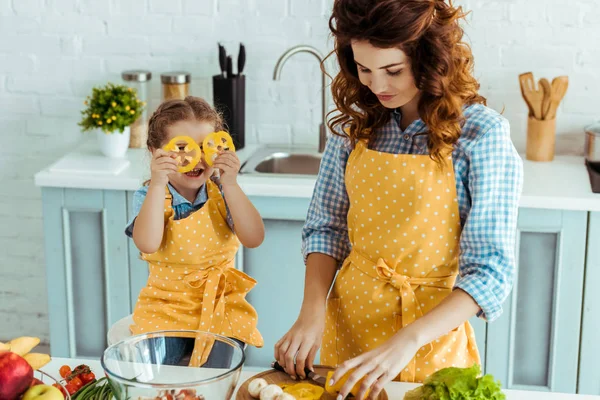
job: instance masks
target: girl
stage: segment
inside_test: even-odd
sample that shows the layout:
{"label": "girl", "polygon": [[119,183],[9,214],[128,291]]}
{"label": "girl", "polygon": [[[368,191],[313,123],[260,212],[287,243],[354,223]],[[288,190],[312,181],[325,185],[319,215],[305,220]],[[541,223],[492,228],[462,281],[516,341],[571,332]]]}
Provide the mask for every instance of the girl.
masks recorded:
{"label": "girl", "polygon": [[[357,382],[362,381],[356,398],[362,399],[370,388],[369,398],[376,398],[385,384],[393,379],[418,383],[435,371],[448,366],[467,367],[481,363],[469,320],[474,314],[493,322],[501,313],[503,303],[511,289],[515,270],[515,243],[518,206],[523,179],[522,162],[512,144],[507,120],[487,107],[472,72],[473,58],[458,21],[465,15],[446,0],[335,0],[330,24],[340,69],[332,84],[333,97],[340,113],[328,123],[335,134],[328,141],[303,233],[303,249],[307,266],[304,299],[298,320],[275,346],[275,357],[290,375],[304,377],[304,366],[312,367],[315,354],[322,342],[321,363],[338,367],[332,378],[332,384],[347,376],[338,396],[343,399]],[[327,295],[338,267],[338,274],[328,299]]]}
{"label": "girl", "polygon": [[[134,194],[134,216],[126,231],[150,265],[147,286],[141,291],[133,315],[132,334],[138,334],[161,330],[202,330],[227,336],[246,344],[262,347],[264,341],[257,329],[257,313],[244,298],[257,282],[234,267],[234,258],[240,244],[252,248],[260,245],[264,237],[264,226],[261,217],[236,182],[240,161],[234,152],[224,152],[218,156],[210,168],[203,158],[190,172],[179,173],[176,154],[161,149],[175,136],[188,136],[200,145],[209,134],[224,129],[222,117],[203,99],[187,96],[184,100],[171,100],[160,105],[150,119],[147,144],[152,155],[150,180]],[[214,347],[209,361],[212,347],[189,340],[169,342],[169,359],[162,362],[176,363],[193,348],[190,365],[216,366],[227,358]],[[220,171],[219,178],[213,177],[216,170]]]}

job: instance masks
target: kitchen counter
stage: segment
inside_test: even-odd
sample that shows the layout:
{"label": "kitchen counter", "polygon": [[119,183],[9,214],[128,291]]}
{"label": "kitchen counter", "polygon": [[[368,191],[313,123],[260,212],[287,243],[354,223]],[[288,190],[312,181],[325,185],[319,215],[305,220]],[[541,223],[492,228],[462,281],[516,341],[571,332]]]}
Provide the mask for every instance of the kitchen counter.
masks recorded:
{"label": "kitchen counter", "polygon": [[[600,400],[600,396],[582,395],[555,393],[528,391],[505,390],[506,400]],[[85,363],[90,367],[97,377],[103,375],[100,362],[95,360],[60,358],[53,358],[51,362],[42,368],[43,371],[55,377],[59,377],[58,370],[63,365],[68,365],[73,368],[80,364]],[[417,384],[391,382],[384,387],[387,392],[390,400],[401,400],[406,392],[418,386]],[[265,369],[244,367],[238,383],[238,387],[249,378]],[[235,399],[237,391],[231,398]]]}
{"label": "kitchen counter", "polygon": [[[553,162],[543,163],[524,160],[524,186],[520,206],[526,208],[590,211],[600,211],[600,195],[592,192],[583,157],[573,156],[557,156]],[[147,149],[130,149],[126,155],[129,165],[117,175],[103,174],[100,169],[94,173],[84,173],[75,168],[71,170],[52,171],[52,165],[35,175],[35,185],[42,187],[51,187],[135,191],[149,176],[150,157]],[[278,176],[274,174],[251,174],[238,176],[239,184],[248,196],[299,198],[311,198],[316,177],[292,176]],[[94,140],[86,141],[79,149],[64,156],[61,160],[93,158],[102,161]],[[258,149],[258,145],[250,145],[237,152],[242,164]]]}

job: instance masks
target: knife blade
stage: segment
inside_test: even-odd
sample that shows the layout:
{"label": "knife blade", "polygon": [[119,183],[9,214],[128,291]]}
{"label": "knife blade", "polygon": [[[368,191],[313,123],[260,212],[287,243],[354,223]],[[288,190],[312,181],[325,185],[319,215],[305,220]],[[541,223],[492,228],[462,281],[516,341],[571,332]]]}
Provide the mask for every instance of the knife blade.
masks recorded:
{"label": "knife blade", "polygon": [[221,71],[222,76],[225,77],[226,69],[226,59],[227,57],[225,47],[220,44],[218,44],[219,50],[219,63]]}
{"label": "knife blade", "polygon": [[241,42],[240,45],[238,57],[237,61],[238,75],[241,75],[243,71],[245,65],[246,57],[245,47]]}
{"label": "knife blade", "polygon": [[[316,384],[324,388],[326,383],[326,377],[320,375],[314,372],[307,368],[305,368],[304,371],[307,378],[314,382]],[[286,372],[282,366],[276,361],[274,361],[271,365],[273,369],[286,373]]]}

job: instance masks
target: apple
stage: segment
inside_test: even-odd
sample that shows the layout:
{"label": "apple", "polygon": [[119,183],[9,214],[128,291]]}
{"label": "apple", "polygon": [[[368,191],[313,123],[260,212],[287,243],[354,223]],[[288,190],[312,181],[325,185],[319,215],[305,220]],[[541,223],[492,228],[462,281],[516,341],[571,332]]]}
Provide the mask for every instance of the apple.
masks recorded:
{"label": "apple", "polygon": [[0,399],[7,400],[12,400],[17,399],[19,395],[29,388],[33,378],[33,369],[24,358],[14,353],[7,351],[0,352]]}
{"label": "apple", "polygon": [[64,396],[59,389],[53,386],[43,384],[30,387],[25,393],[22,398],[22,400],[64,400]]}

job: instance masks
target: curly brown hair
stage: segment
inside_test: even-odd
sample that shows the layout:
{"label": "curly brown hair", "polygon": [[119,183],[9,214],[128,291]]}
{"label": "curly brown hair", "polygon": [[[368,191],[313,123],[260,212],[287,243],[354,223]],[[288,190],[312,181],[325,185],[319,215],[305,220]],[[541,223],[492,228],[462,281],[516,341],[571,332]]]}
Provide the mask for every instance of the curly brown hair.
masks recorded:
{"label": "curly brown hair", "polygon": [[331,90],[339,114],[330,119],[328,124],[333,133],[341,135],[334,127],[349,128],[348,135],[354,144],[359,139],[373,140],[377,129],[381,127],[390,119],[390,110],[385,108],[367,86],[362,85],[359,79],[351,45],[352,40],[367,41],[373,46],[381,48],[399,48],[408,56],[417,87],[421,93],[418,106],[419,115],[428,128],[428,146],[432,158],[441,162],[443,149],[455,143],[460,135],[463,121],[463,106],[475,103],[486,104],[486,99],[478,94],[479,84],[473,76],[473,56],[469,45],[462,41],[463,31],[458,21],[466,16],[461,7],[453,7],[451,0],[364,0],[335,0],[329,26],[335,41],[335,50],[329,55],[336,54],[341,71],[333,79]]}
{"label": "curly brown hair", "polygon": [[167,136],[166,128],[179,121],[187,120],[206,121],[215,124],[215,131],[225,130],[226,128],[222,115],[207,102],[201,98],[192,96],[188,96],[182,100],[178,99],[170,100],[161,103],[151,117],[148,124],[148,130],[147,147],[151,151],[162,147]]}

